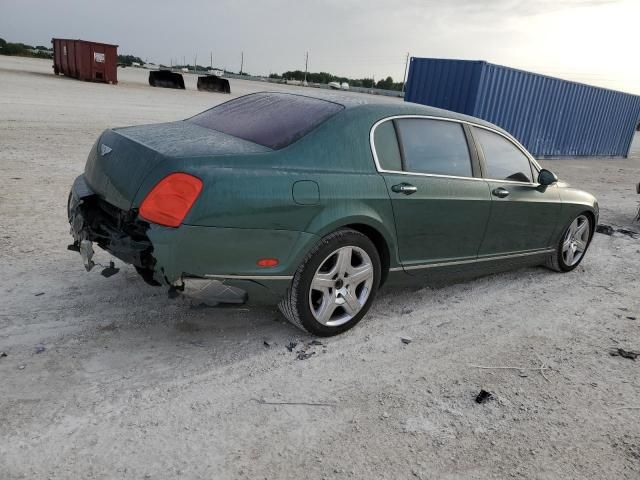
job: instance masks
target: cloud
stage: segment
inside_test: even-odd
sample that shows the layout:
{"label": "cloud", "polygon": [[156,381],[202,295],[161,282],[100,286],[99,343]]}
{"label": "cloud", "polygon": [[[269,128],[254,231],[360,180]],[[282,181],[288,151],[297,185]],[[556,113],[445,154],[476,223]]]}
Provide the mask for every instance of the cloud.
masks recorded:
{"label": "cloud", "polygon": [[[309,50],[310,68],[350,76],[402,77],[406,52],[419,56],[479,59],[521,67],[543,67],[549,71],[572,70],[600,73],[601,69],[625,71],[631,68],[627,59],[635,56],[635,42],[623,36],[637,29],[632,25],[620,29],[620,24],[640,17],[638,0],[447,0],[259,0],[184,0],[180,2],[165,0],[112,0],[108,4],[82,0],[23,0],[10,2],[4,1],[0,18],[0,31],[6,39],[36,44],[47,44],[52,36],[82,38],[119,44],[121,53],[130,53],[155,62],[168,64],[171,60],[192,63],[196,54],[200,64],[208,63],[211,51],[216,65],[236,70],[240,68],[240,55],[244,52],[246,72],[263,74],[304,68],[305,53]],[[593,52],[612,52],[596,57]]]}

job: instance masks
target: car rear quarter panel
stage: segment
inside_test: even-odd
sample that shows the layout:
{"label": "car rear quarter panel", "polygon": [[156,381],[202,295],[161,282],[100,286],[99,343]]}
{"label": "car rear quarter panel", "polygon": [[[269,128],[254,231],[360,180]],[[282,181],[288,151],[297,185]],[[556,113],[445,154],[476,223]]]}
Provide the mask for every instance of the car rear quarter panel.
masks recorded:
{"label": "car rear quarter panel", "polygon": [[[321,237],[345,225],[366,225],[375,229],[383,236],[388,247],[391,267],[397,265],[394,222],[389,198],[383,178],[376,172],[369,144],[369,129],[375,120],[351,115],[347,111],[322,125],[306,137],[282,150],[235,156],[209,156],[180,158],[160,164],[144,181],[134,202],[138,207],[147,193],[163,177],[174,171],[183,171],[197,176],[203,180],[203,190],[177,233],[157,229],[149,234],[162,258],[174,274],[185,264],[193,266],[191,274],[215,273],[292,275],[306,254]],[[294,185],[302,180],[317,183],[319,194],[316,202],[311,195],[302,202],[294,200]],[[255,264],[257,256],[280,258],[281,264],[275,269],[258,269]],[[171,251],[171,245],[178,246],[179,252]]]}

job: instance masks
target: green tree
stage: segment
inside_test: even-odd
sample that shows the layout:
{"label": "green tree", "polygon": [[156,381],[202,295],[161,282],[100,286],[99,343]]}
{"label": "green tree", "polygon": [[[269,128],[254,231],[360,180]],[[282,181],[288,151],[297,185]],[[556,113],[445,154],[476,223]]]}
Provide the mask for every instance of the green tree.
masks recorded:
{"label": "green tree", "polygon": [[393,87],[394,82],[391,76],[388,76],[386,79],[378,81],[375,88],[391,90]]}
{"label": "green tree", "polygon": [[118,55],[118,61],[117,59],[118,64],[124,65],[126,66],[130,66],[135,62],[140,64],[141,65],[145,63],[141,58],[131,55]]}

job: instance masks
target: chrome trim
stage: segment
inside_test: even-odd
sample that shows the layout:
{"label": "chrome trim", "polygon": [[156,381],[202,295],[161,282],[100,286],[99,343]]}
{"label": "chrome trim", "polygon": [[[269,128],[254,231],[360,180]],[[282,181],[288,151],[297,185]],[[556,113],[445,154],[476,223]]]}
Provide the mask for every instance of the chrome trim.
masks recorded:
{"label": "chrome trim", "polygon": [[513,254],[501,255],[489,257],[483,257],[474,259],[455,261],[409,266],[403,267],[395,267],[388,270],[392,271],[411,270],[433,268],[449,266],[486,262],[487,261],[499,260],[545,254],[552,253],[556,250],[552,248],[553,249],[545,249]]}
{"label": "chrome trim", "polygon": [[469,121],[429,115],[422,115],[409,114],[405,115],[398,115],[386,117],[378,121],[371,127],[370,134],[370,145],[378,173],[387,173],[422,176],[440,178],[445,178],[466,180],[479,181],[488,181],[523,185],[538,186],[538,183],[532,182],[522,182],[507,180],[502,180],[479,177],[464,177],[448,175],[386,170],[381,167],[375,147],[374,138],[375,130],[380,124],[394,119],[411,118],[436,120],[454,122],[461,124],[465,124],[490,131],[503,137],[512,143],[521,151],[538,170],[543,169],[531,154],[514,138],[490,127]]}
{"label": "chrome trim", "polygon": [[217,274],[205,274],[204,277],[209,278],[223,279],[234,280],[289,280],[293,279],[293,276],[281,275],[247,275],[249,276],[241,275],[237,275],[229,274],[225,275]]}

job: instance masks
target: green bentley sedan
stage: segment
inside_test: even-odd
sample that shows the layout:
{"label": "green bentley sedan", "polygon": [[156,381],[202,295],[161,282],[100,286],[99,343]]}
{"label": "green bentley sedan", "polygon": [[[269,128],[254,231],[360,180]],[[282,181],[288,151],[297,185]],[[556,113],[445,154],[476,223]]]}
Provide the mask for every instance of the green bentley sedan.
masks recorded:
{"label": "green bentley sedan", "polygon": [[553,173],[545,169],[508,133],[485,121],[452,112],[409,103],[375,103],[357,95],[311,96],[283,93],[256,93],[228,101],[186,120],[160,124],[109,129],[100,136],[90,152],[84,173],[75,180],[69,197],[68,214],[74,243],[68,248],[80,252],[87,270],[93,267],[94,244],[133,266],[147,283],[168,287],[170,294],[208,295],[217,302],[274,302],[291,323],[318,336],[331,336],[351,328],[366,315],[381,285],[392,282],[426,283],[448,276],[480,274],[527,265],[543,265],[560,272],[572,271],[583,260],[598,220],[598,203],[593,196],[559,181]]}

